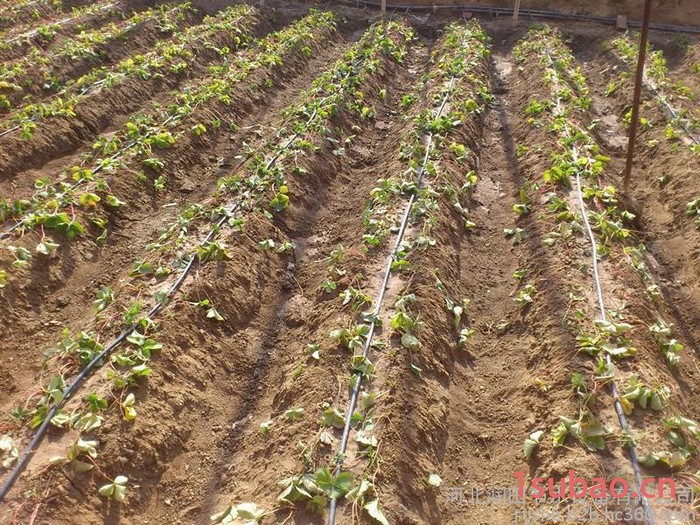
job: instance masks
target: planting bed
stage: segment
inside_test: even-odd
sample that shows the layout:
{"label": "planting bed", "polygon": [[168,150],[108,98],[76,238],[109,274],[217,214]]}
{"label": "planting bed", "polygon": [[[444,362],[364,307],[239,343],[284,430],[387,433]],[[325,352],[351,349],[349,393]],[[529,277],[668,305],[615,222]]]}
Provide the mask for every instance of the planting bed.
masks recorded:
{"label": "planting bed", "polygon": [[[633,486],[645,477],[671,477],[679,488],[700,486],[700,370],[698,366],[700,256],[700,109],[700,43],[686,36],[653,34],[644,92],[641,132],[630,192],[623,195],[621,181],[638,36],[587,25],[526,23],[516,29],[500,20],[401,15],[384,22],[364,11],[341,7],[223,5],[208,16],[189,3],[132,2],[71,7],[50,0],[12,0],[2,7],[0,91],[0,479],[0,523],[111,523],[325,523],[394,523],[506,524],[516,522],[514,506],[457,503],[456,492],[514,487],[516,470],[532,477],[626,478]],[[626,523],[691,523],[692,502],[640,499]],[[603,509],[592,507],[589,523],[607,523]]]}

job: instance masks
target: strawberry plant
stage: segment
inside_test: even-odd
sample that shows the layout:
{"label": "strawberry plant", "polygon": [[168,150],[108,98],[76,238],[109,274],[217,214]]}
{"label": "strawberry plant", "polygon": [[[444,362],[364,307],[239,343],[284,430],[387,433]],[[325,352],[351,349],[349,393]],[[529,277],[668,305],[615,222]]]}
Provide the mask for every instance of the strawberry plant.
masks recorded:
{"label": "strawberry plant", "polygon": [[[700,144],[700,139],[695,133],[700,127],[700,116],[697,112],[693,103],[698,94],[688,87],[679,82],[674,82],[669,76],[670,71],[662,51],[653,49],[653,45],[649,45],[643,81],[645,86],[650,92],[667,117],[667,125],[665,135],[667,140],[674,141],[679,138],[680,133],[691,139],[690,148],[694,151]],[[639,48],[636,38],[629,35],[621,35],[606,43],[606,48],[631,69],[636,67]],[[641,118],[640,122],[643,127],[648,127],[649,123],[641,122],[647,119]],[[681,105],[674,108],[674,104]]]}
{"label": "strawberry plant", "polygon": [[605,449],[605,438],[611,435],[611,431],[609,428],[589,414],[585,413],[577,420],[561,416],[559,417],[560,421],[559,425],[552,430],[553,443],[555,447],[559,447],[563,446],[568,435],[578,440],[588,449],[592,451]]}
{"label": "strawberry plant", "polygon": [[[43,53],[40,48],[33,48],[21,59],[14,62],[11,68],[5,67],[0,68],[0,82],[10,84],[15,88],[10,96],[5,99],[4,107],[9,107],[19,100],[25,93],[24,86],[30,87],[36,85],[55,90],[61,89],[63,83],[55,77],[59,70],[54,64],[81,61],[88,63],[95,60],[99,61],[108,49],[110,44],[125,38],[137,27],[150,23],[154,23],[169,32],[176,28],[178,24],[185,20],[185,15],[192,11],[191,3],[185,2],[177,6],[163,5],[134,13],[130,18],[122,23],[111,23],[94,30],[82,31],[73,37],[68,39],[52,54]],[[40,82],[32,82],[32,76],[40,78]],[[56,110],[55,107],[47,110],[48,114]]]}
{"label": "strawberry plant", "polygon": [[660,386],[656,388],[650,388],[640,381],[637,375],[633,374],[628,381],[628,385],[623,389],[620,397],[620,401],[624,410],[627,415],[632,414],[636,405],[643,409],[650,409],[656,411],[662,411],[666,405],[671,391],[666,387]]}
{"label": "strawberry plant", "polygon": [[682,344],[672,337],[672,330],[673,326],[666,323],[662,320],[660,320],[649,328],[658,345],[661,352],[669,365],[674,366],[678,364],[680,360],[680,353],[684,348]]}
{"label": "strawberry plant", "polygon": [[[240,54],[217,73],[198,85],[196,89],[185,91],[179,95],[180,105],[170,107],[165,114],[150,115],[146,114],[133,116],[120,134],[99,140],[94,144],[95,160],[92,168],[77,167],[71,170],[72,184],[61,181],[51,184],[43,184],[30,205],[34,210],[26,214],[12,227],[12,231],[25,232],[41,225],[58,230],[70,238],[83,234],[87,229],[75,217],[55,210],[56,199],[64,206],[68,207],[80,204],[79,199],[83,194],[83,204],[93,208],[100,201],[95,198],[106,189],[106,183],[96,175],[101,172],[110,172],[125,168],[129,160],[135,160],[151,168],[161,169],[154,162],[158,160],[154,154],[155,150],[172,147],[182,134],[182,130],[176,133],[167,128],[180,128],[183,120],[199,106],[214,101],[230,103],[230,95],[238,82],[243,82],[258,69],[282,62],[284,58],[301,48],[304,42],[312,38],[326,38],[336,29],[332,14],[313,11],[310,15],[261,40],[244,53]],[[285,206],[287,195],[282,191],[284,184],[280,184],[277,197],[281,207]],[[106,195],[104,201],[110,206],[125,204],[113,196]],[[90,188],[85,193],[77,194],[76,189],[84,187]],[[106,233],[104,219],[99,219],[102,231]],[[54,198],[49,202],[45,201],[49,194]],[[50,207],[51,211],[45,210],[44,206]],[[103,158],[100,154],[110,155]]]}
{"label": "strawberry plant", "polygon": [[114,500],[119,503],[125,499],[127,487],[128,478],[120,475],[115,478],[112,482],[99,488],[98,493],[100,495]]}

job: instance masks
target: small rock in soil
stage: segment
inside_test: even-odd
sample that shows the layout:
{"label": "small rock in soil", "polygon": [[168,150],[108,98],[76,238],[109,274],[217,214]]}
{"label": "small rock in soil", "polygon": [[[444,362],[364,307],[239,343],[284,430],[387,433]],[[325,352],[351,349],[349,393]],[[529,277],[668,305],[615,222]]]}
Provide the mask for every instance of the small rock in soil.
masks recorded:
{"label": "small rock in soil", "polygon": [[194,192],[197,188],[196,184],[192,181],[185,181],[180,187],[180,191],[184,193],[190,193]]}
{"label": "small rock in soil", "polygon": [[66,306],[70,303],[70,299],[66,296],[59,296],[56,301],[57,305],[58,306],[62,308]]}

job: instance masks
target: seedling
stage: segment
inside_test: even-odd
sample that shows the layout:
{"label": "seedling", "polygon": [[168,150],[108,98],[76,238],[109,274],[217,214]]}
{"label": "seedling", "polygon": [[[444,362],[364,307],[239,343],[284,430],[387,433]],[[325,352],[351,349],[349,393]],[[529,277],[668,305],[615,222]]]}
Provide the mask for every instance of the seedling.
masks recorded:
{"label": "seedling", "polygon": [[660,320],[649,328],[661,351],[669,365],[676,366],[680,360],[680,353],[684,348],[682,344],[672,337],[672,330],[673,326],[666,323],[662,320]]}
{"label": "seedling", "polygon": [[339,429],[344,428],[345,424],[345,418],[344,414],[337,409],[329,407],[325,409],[322,415],[321,422],[322,425],[328,427],[333,427]]}
{"label": "seedling", "polygon": [[645,409],[649,408],[655,411],[662,411],[666,405],[670,394],[668,387],[660,386],[657,388],[649,388],[641,382],[635,373],[630,377],[628,386],[623,391],[619,399],[621,405],[626,414],[629,415],[634,411],[635,403],[641,408]]}
{"label": "seedling", "polygon": [[436,488],[440,487],[443,483],[442,479],[438,474],[434,473],[430,473],[426,476],[425,481],[428,486]]}
{"label": "seedling", "polygon": [[330,336],[332,340],[348,349],[348,350],[353,351],[357,350],[363,347],[366,337],[369,332],[369,326],[365,324],[358,324],[349,329],[337,329],[331,332]]}
{"label": "seedling", "polygon": [[324,281],[323,281],[321,286],[326,293],[330,293],[334,292],[337,288],[337,286],[338,286],[336,282],[331,280],[326,280]]}
{"label": "seedling", "polygon": [[214,306],[210,299],[206,298],[200,301],[188,302],[193,306],[204,309],[206,313],[206,317],[209,319],[213,319],[217,321],[223,321],[224,319],[219,313]]}
{"label": "seedling", "polygon": [[267,239],[262,241],[261,241],[257,244],[260,249],[264,251],[267,251],[275,247],[275,241],[272,239]]}
{"label": "seedling", "polygon": [[512,244],[516,245],[520,243],[527,238],[527,231],[521,228],[517,227],[513,229],[507,228],[503,230],[506,237],[511,240]]}
{"label": "seedling", "polygon": [[236,505],[230,505],[224,510],[211,516],[210,519],[212,523],[226,525],[233,525],[237,523],[244,523],[251,525],[260,523],[263,517],[268,513],[253,503],[241,503]]}
{"label": "seedling", "polygon": [[96,312],[100,312],[104,310],[114,299],[114,294],[113,290],[109,287],[103,287],[97,294],[97,298],[93,302]]}
{"label": "seedling", "polygon": [[290,409],[285,411],[283,416],[291,421],[292,421],[300,419],[304,412],[304,408],[296,408],[294,409]]}
{"label": "seedling", "polygon": [[128,478],[120,475],[115,478],[112,482],[99,488],[98,493],[100,495],[112,499],[117,502],[121,502],[125,499],[127,486]]}
{"label": "seedling", "polygon": [[544,436],[544,431],[538,430],[529,435],[526,439],[523,445],[523,452],[526,459],[530,459],[537,446],[542,440]]}
{"label": "seedling", "polygon": [[562,416],[559,417],[560,421],[559,425],[552,430],[554,448],[563,446],[567,436],[571,436],[577,439],[591,451],[600,450],[605,449],[605,443],[604,438],[610,435],[611,431],[605,425],[588,414],[584,414],[581,419],[577,420],[572,419]]}
{"label": "seedling", "polygon": [[19,459],[19,453],[12,439],[7,435],[0,436],[0,458],[2,461],[0,464],[4,469],[9,470]]}
{"label": "seedling", "polygon": [[536,287],[531,284],[527,284],[518,292],[517,296],[513,300],[521,305],[525,305],[530,304],[534,301],[534,296],[537,292]]}
{"label": "seedling", "polygon": [[309,357],[317,361],[320,360],[320,345],[318,344],[313,343],[311,344],[307,344],[307,349],[309,353]]}
{"label": "seedling", "polygon": [[365,307],[371,306],[372,302],[372,298],[360,290],[350,286],[339,295],[343,298],[343,305],[351,304],[354,311],[357,311]]}

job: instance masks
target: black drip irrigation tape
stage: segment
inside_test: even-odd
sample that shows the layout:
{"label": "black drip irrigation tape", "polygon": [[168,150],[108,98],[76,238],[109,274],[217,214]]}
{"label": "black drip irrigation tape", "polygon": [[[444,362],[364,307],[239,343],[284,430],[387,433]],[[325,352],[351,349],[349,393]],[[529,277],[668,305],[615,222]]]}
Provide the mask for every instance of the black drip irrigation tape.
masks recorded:
{"label": "black drip irrigation tape", "polygon": [[[96,90],[103,84],[109,80],[113,82],[116,78],[116,74],[114,78],[104,78],[87,85],[75,94],[75,97],[81,97],[87,95]],[[22,125],[16,125],[12,127],[4,130],[0,134],[0,138],[14,132],[22,128]],[[60,97],[66,94],[69,88],[65,87],[54,95]],[[128,79],[128,73],[120,73],[122,80]],[[35,116],[26,120],[29,122],[35,122],[39,119]],[[242,16],[232,22],[235,23],[240,22],[244,17]],[[116,5],[115,3],[110,5]]]}
{"label": "black drip irrigation tape", "polygon": [[687,124],[685,120],[681,119],[675,108],[668,102],[666,98],[654,84],[647,79],[645,74],[643,81],[645,85],[650,92],[661,102],[672,119],[678,122],[686,133],[686,134],[696,145],[700,145],[700,139],[693,132]]}
{"label": "black drip irrigation tape", "polygon": [[[406,206],[405,212],[397,235],[394,247],[387,259],[384,275],[363,350],[363,358],[367,359],[370,353],[372,341],[376,328],[378,319],[391,275],[391,268],[394,257],[401,245],[408,223],[410,214],[417,194],[414,190]],[[352,417],[358,401],[363,375],[361,371],[355,373],[356,378],[345,417],[345,421],[340,446],[334,471],[334,477],[339,474],[343,465],[345,455],[347,448]],[[430,132],[426,140],[426,150],[424,158],[416,178],[416,188],[419,189],[428,162],[434,134]],[[330,499],[327,525],[335,525],[337,499]],[[433,118],[440,118],[451,94],[449,89]],[[450,81],[450,91],[455,79],[453,76]]]}
{"label": "black drip irrigation tape", "polygon": [[[576,184],[577,200],[582,218],[591,247],[592,261],[596,297],[601,321],[607,321],[603,292],[603,288],[598,265],[598,250],[596,240],[587,215],[588,210],[583,199],[582,185],[579,171],[576,171]],[[644,491],[643,476],[633,440],[628,447],[630,461],[635,477],[638,489],[638,493],[644,513],[644,521],[646,525],[655,525],[654,515],[649,501]],[[611,394],[614,400],[614,407],[621,430],[628,436],[630,433],[630,427],[619,399],[619,390],[616,379],[612,377],[609,383]],[[549,49],[545,49],[545,53],[550,63],[550,67],[554,68],[555,61]],[[576,165],[579,159],[578,148],[573,144],[572,149],[573,160]],[[610,353],[606,352],[605,356],[606,364],[610,369],[614,368]],[[557,97],[556,104],[558,112],[562,113],[560,98]],[[565,124],[564,132],[568,138],[573,137]],[[555,77],[554,84],[559,84]]]}
{"label": "black drip irrigation tape", "polygon": [[[16,36],[5,41],[5,44],[12,44],[15,42],[23,39],[32,38],[39,33],[39,29],[35,29]],[[80,18],[86,15],[79,15],[63,19],[59,21],[47,24],[53,28],[60,27]],[[111,8],[118,8],[117,3],[110,3],[100,7],[97,12],[107,10]],[[96,12],[91,14],[97,14]]]}
{"label": "black drip irrigation tape", "polygon": [[[24,225],[31,213],[31,211],[11,226],[0,230],[0,241],[10,237],[12,233]],[[126,145],[118,152],[109,157],[109,160],[112,161],[122,156],[126,153],[133,147],[137,145],[139,141],[135,140]],[[72,191],[86,182],[87,182],[87,179],[81,178],[69,186],[67,191]],[[101,171],[104,167],[104,164],[100,163],[89,171],[91,175],[95,175]],[[165,120],[161,126],[162,127],[166,125],[176,117],[172,115]]]}
{"label": "black drip irrigation tape", "polygon": [[[393,4],[387,3],[386,8],[391,10],[420,11],[449,10],[475,13],[496,16],[512,16],[514,11],[512,8],[506,8],[478,5],[415,5]],[[566,13],[555,11],[531,9],[520,9],[519,13],[524,16],[528,16],[532,18],[542,18],[567,21],[594,22],[613,26],[616,22],[615,17],[610,17],[572,13]],[[650,29],[665,32],[674,32],[700,34],[700,27],[668,24],[650,23]],[[340,0],[347,5],[362,5],[375,8],[380,8],[382,3],[363,0]],[[638,21],[628,20],[628,26],[641,29],[642,23]]]}
{"label": "black drip irrigation tape", "polygon": [[[50,425],[52,419],[90,375],[92,371],[137,329],[139,325],[135,323],[123,331],[84,367],[63,392],[63,399],[49,409],[45,418],[8,477],[0,488],[0,503],[6,497],[30,461],[33,454],[41,443]],[[198,256],[195,250],[182,272],[166,293],[167,301],[158,302],[148,313],[146,317],[151,318],[159,313],[169,301],[172,295],[179,290],[194,267]],[[198,246],[204,246],[211,242],[223,226],[243,207],[241,199],[228,207],[225,214],[217,221],[204,240]],[[281,156],[301,134],[301,130],[294,133],[266,164],[266,170],[270,170]],[[364,62],[366,58],[361,58],[353,63],[353,67],[345,74],[347,76]],[[313,110],[304,127],[308,126],[317,117],[317,109]]]}

